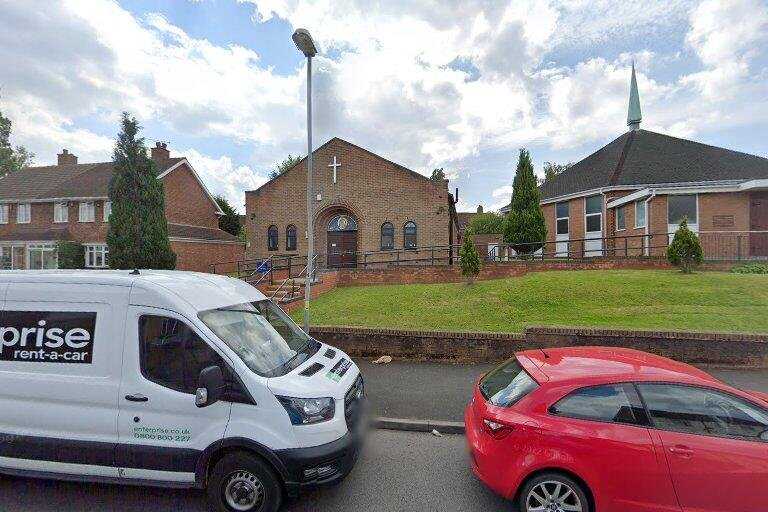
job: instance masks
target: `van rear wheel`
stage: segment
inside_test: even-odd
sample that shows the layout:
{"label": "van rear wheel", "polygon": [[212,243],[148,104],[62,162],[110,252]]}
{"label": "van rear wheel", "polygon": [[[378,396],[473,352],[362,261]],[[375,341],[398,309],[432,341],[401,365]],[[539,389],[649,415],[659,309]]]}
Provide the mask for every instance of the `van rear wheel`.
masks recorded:
{"label": "van rear wheel", "polygon": [[258,458],[245,453],[234,453],[224,456],[215,466],[211,474],[208,485],[208,497],[214,509],[219,512],[278,512],[282,499],[282,489],[277,477],[271,468],[264,462]]}

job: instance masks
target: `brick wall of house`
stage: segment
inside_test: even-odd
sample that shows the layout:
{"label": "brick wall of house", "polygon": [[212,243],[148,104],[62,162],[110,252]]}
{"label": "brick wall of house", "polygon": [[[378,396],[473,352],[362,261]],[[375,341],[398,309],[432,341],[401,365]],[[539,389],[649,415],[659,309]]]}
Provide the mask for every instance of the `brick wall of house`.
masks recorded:
{"label": "brick wall of house", "polygon": [[198,242],[191,242],[175,240],[171,242],[171,249],[177,256],[177,261],[176,270],[182,270],[204,272],[211,272],[211,264],[218,262],[226,262],[242,260],[244,256],[244,245],[240,243]]}
{"label": "brick wall of house", "polygon": [[40,230],[53,230],[64,229],[68,230],[74,240],[81,242],[101,242],[105,240],[108,224],[103,221],[103,201],[95,201],[95,213],[94,222],[79,222],[79,201],[68,201],[68,223],[54,223],[54,202],[31,202],[31,217],[29,223],[17,224],[17,211],[18,205],[14,203],[9,203],[9,223],[0,225],[0,241],[14,241],[14,234],[22,230],[32,232]]}
{"label": "brick wall of house", "polygon": [[165,211],[168,222],[173,223],[207,227],[212,228],[218,228],[218,217],[216,213],[216,208],[188,166],[182,165],[172,171],[163,178],[165,197]]}
{"label": "brick wall of house", "polygon": [[[314,172],[315,194],[321,194],[322,200],[315,202],[315,250],[319,253],[327,253],[327,225],[332,216],[339,213],[351,214],[358,222],[358,252],[380,251],[380,225],[388,220],[395,227],[395,248],[403,249],[403,226],[408,221],[415,221],[418,230],[417,241],[420,246],[445,245],[449,244],[449,228],[448,191],[446,182],[438,184],[414,175],[385,160],[338,139],[334,139],[314,152]],[[273,254],[306,254],[306,160],[299,165],[256,191],[246,192],[247,227],[250,244],[247,253],[249,258],[266,257]],[[267,231],[270,225],[277,226],[279,234],[278,251],[267,251]],[[286,251],[286,229],[290,223],[297,227],[297,250]],[[333,173],[329,165],[335,156],[341,164],[337,171],[337,183],[333,184]],[[402,258],[415,257],[410,253],[404,253]]]}

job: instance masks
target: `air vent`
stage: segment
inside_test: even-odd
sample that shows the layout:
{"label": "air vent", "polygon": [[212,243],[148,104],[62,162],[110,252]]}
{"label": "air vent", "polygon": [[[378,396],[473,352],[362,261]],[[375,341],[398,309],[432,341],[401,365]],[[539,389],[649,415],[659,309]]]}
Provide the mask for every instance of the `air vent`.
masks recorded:
{"label": "air vent", "polygon": [[311,376],[315,374],[319,371],[325,367],[322,364],[318,363],[313,363],[313,364],[306,368],[302,371],[301,370],[300,375],[307,377]]}
{"label": "air vent", "polygon": [[328,358],[331,359],[335,358],[336,354],[336,351],[332,349],[327,349],[324,355]]}

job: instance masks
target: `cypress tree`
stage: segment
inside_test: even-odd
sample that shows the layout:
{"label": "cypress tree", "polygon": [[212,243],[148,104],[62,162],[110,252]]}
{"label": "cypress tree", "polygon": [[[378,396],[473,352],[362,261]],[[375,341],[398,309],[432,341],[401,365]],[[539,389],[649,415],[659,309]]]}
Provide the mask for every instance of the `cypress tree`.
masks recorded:
{"label": "cypress tree", "polygon": [[476,248],[474,244],[471,230],[467,229],[464,234],[463,242],[459,254],[460,260],[459,264],[463,275],[467,280],[467,284],[472,284],[475,277],[479,274],[481,266],[481,262]]}
{"label": "cypress tree", "polygon": [[124,112],[122,118],[122,131],[118,134],[113,156],[114,170],[109,187],[109,197],[112,203],[112,209],[107,237],[110,267],[120,269],[146,268],[151,269],[174,269],[176,264],[176,255],[171,251],[164,208],[164,194],[162,181],[157,179],[158,171],[155,162],[148,156],[143,137],[139,137],[140,126],[135,118]]}
{"label": "cypress tree", "polygon": [[530,154],[523,147],[520,151],[519,159],[513,185],[513,191],[510,210],[505,223],[504,239],[518,254],[525,255],[535,252],[543,246],[547,233],[545,221],[539,202],[540,196]]}
{"label": "cypress tree", "polygon": [[670,263],[680,268],[683,273],[692,273],[695,267],[699,265],[703,262],[703,251],[699,240],[696,234],[691,231],[687,224],[687,219],[683,219],[680,225],[667,249],[667,256]]}

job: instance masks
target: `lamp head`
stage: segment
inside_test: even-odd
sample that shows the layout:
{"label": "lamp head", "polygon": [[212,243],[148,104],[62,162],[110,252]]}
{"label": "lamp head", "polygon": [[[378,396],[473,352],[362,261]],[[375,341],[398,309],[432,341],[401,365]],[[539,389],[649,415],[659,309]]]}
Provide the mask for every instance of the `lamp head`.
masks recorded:
{"label": "lamp head", "polygon": [[313,39],[308,30],[300,28],[293,33],[292,38],[297,48],[308,58],[313,57],[317,54],[317,48]]}

